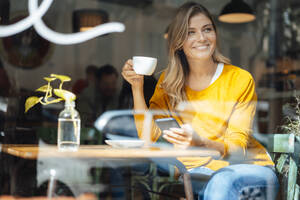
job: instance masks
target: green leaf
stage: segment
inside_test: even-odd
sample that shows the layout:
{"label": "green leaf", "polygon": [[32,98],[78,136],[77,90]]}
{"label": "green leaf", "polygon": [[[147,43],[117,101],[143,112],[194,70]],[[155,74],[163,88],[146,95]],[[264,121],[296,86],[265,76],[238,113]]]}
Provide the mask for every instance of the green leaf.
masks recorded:
{"label": "green leaf", "polygon": [[73,93],[63,89],[54,89],[54,94],[59,97],[62,98],[66,101],[70,102],[75,100],[76,99],[76,95]]}
{"label": "green leaf", "polygon": [[39,91],[40,92],[44,92],[45,93],[53,88],[49,85],[50,86],[47,85],[45,85],[35,90],[38,92]]}
{"label": "green leaf", "polygon": [[26,100],[25,105],[25,113],[32,107],[38,103],[40,102],[43,97],[39,97],[41,98],[34,96],[30,97],[29,96]]}
{"label": "green leaf", "polygon": [[54,77],[59,79],[63,82],[70,81],[71,79],[69,76],[63,75],[52,74],[49,76]]}
{"label": "green leaf", "polygon": [[59,99],[54,99],[50,101],[47,102],[47,104],[57,103],[64,100],[63,98],[57,98]]}
{"label": "green leaf", "polygon": [[46,82],[50,82],[57,79],[53,77],[44,77],[44,80],[48,81]]}

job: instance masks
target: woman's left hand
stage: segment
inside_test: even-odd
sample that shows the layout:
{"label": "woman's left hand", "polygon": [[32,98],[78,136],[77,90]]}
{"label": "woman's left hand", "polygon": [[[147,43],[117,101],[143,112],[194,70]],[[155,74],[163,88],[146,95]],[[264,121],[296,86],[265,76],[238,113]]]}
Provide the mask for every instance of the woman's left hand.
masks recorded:
{"label": "woman's left hand", "polygon": [[186,148],[190,146],[193,146],[193,141],[197,136],[197,138],[199,137],[189,124],[185,124],[180,127],[182,128],[171,128],[168,130],[164,130],[163,133],[163,138],[167,140],[168,142],[172,143],[176,147],[182,148]]}

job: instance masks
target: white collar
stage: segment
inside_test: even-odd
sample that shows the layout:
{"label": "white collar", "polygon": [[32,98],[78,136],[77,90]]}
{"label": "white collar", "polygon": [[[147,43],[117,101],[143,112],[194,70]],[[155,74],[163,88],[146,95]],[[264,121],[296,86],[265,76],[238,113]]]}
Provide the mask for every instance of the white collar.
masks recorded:
{"label": "white collar", "polygon": [[222,72],[224,67],[224,63],[218,63],[217,68],[214,75],[211,80],[210,85],[212,84],[218,79]]}

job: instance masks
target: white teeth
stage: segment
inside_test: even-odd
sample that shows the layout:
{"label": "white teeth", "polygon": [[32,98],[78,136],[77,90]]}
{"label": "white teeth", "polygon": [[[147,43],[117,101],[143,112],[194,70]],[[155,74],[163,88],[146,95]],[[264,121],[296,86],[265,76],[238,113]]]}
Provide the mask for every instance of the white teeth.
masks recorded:
{"label": "white teeth", "polygon": [[195,49],[203,50],[208,48],[208,46],[199,46],[194,48],[197,48]]}

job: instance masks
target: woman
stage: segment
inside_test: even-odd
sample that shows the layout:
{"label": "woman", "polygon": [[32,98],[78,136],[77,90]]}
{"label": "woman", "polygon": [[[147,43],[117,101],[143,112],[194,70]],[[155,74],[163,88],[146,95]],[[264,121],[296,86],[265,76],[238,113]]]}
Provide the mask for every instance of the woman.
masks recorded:
{"label": "woman", "polygon": [[[215,160],[210,157],[204,158],[178,158],[189,170],[191,174],[202,174],[212,176],[205,188],[201,182],[193,181],[193,190],[205,199],[240,199],[247,198],[247,191],[266,191],[258,194],[263,195],[268,199],[275,199],[278,182],[275,174],[272,168],[274,164],[263,147],[251,135],[251,124],[255,112],[256,100],[255,85],[252,77],[248,72],[230,64],[230,60],[219,53],[217,45],[217,30],[211,16],[205,7],[199,4],[191,2],[183,5],[179,8],[175,18],[169,27],[168,36],[168,65],[158,81],[155,92],[150,101],[149,109],[159,109],[164,111],[168,117],[174,117],[181,124],[181,128],[173,128],[163,131],[163,138],[179,147],[185,147],[196,146],[217,149],[221,154],[223,159]],[[136,74],[132,67],[132,61],[128,59],[123,68],[122,75],[130,83],[134,99],[134,110],[148,110],[143,95],[143,76]],[[138,130],[142,130],[142,117],[136,115],[136,123]],[[155,126],[152,139],[157,140],[162,133]],[[178,111],[180,115],[172,115]]]}

